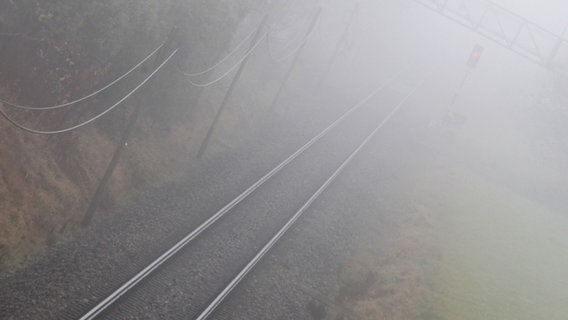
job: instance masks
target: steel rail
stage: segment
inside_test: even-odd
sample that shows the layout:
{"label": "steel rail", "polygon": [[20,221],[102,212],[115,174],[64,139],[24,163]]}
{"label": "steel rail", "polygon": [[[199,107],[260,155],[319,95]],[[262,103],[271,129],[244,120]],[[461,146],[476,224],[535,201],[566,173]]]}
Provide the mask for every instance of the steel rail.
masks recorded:
{"label": "steel rail", "polygon": [[360,152],[377,133],[421,86],[426,82],[424,80],[414,87],[390,112],[368,136],[363,141],[343,162],[327,180],[320,187],[302,206],[292,217],[269,241],[255,256],[233,279],[202,312],[195,320],[204,320],[208,318],[230,293],[260,261],[269,251],[296,222],[314,202],[329,186],[346,167]]}
{"label": "steel rail", "polygon": [[199,226],[170,248],[147,266],[104,299],[80,318],[79,320],[91,320],[107,309],[116,301],[163,264],[221,218],[233,208],[247,197],[296,158],[326,135],[353,113],[361,107],[379,92],[388,86],[411,65],[407,65],[394,74],[384,83],[375,88],[372,92],[344,113],[337,119],[322,131],[311,139],[296,151],[262,177],[238,196],[214,214]]}

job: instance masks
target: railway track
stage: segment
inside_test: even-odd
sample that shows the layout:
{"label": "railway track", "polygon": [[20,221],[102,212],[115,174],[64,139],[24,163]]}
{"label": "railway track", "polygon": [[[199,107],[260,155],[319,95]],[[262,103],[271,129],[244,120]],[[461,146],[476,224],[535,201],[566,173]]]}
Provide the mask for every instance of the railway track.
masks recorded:
{"label": "railway track", "polygon": [[188,319],[205,319],[212,315],[223,300],[284,235],[366,144],[390,119],[396,112],[412,95],[418,86],[403,94],[388,92],[386,84],[376,88],[373,92],[351,108],[338,119],[195,229],[124,283],[108,284],[116,289],[95,304],[79,306],[66,315],[64,319],[143,319],[147,318]]}

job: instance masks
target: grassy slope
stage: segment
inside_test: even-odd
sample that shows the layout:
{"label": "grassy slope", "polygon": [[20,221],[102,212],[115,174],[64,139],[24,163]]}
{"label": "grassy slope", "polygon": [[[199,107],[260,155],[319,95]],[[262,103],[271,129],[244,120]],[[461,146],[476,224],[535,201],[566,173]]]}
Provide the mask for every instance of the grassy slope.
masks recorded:
{"label": "grassy slope", "polygon": [[[81,231],[78,227],[90,199],[115,147],[124,119],[136,96],[96,124],[74,133],[48,138],[28,134],[12,127],[4,121],[0,122],[0,270],[15,266],[32,253]],[[44,6],[37,13],[20,3],[17,8],[31,13],[29,19],[40,26],[50,27],[41,36],[54,41],[38,43],[44,56],[38,55],[24,45],[30,43],[19,39],[20,46],[12,48],[16,53],[26,52],[15,62],[6,58],[0,66],[4,75],[0,80],[0,93],[3,98],[24,103],[37,99],[43,104],[50,104],[50,100],[59,101],[75,90],[73,97],[100,87],[134,64],[160,41],[171,26],[170,20],[160,18],[168,14],[153,7],[151,1],[133,2],[118,0],[107,4],[85,4],[90,11],[86,13],[63,2]],[[129,201],[143,188],[180,177],[189,162],[195,161],[194,154],[210,121],[210,116],[203,117],[203,110],[212,110],[218,106],[217,100],[224,94],[224,86],[212,91],[208,98],[197,101],[195,92],[184,79],[171,69],[160,72],[144,90],[145,109],[137,123],[127,148],[110,182],[100,210],[95,219],[102,219],[111,206]],[[237,4],[230,1],[219,1],[209,5],[196,4],[182,10],[200,13],[198,21],[190,19],[182,21],[181,43],[192,46],[192,61],[197,69],[217,59],[230,45],[226,42],[235,35],[231,32],[256,1],[248,1]],[[227,116],[222,119],[214,144],[236,146],[247,133],[236,129],[250,122],[246,116],[259,107],[255,104],[241,102],[248,91],[243,84],[238,93],[239,108],[230,108]],[[100,72],[90,53],[114,62],[111,72]],[[30,124],[46,127],[59,123],[60,113],[54,113],[46,120],[41,113],[42,122]],[[106,96],[94,102],[93,106],[104,107],[119,98]],[[34,77],[25,66],[35,66],[43,72],[43,77]],[[130,19],[121,19],[120,13],[128,11],[126,5],[133,8]],[[51,81],[60,77],[59,73],[72,76],[67,82]],[[60,61],[69,55],[75,64],[62,66]],[[83,41],[81,37],[86,30],[98,36]],[[76,123],[77,114],[72,114],[62,126]],[[48,18],[35,16],[46,10],[56,12]],[[23,16],[13,15],[13,24],[25,23]],[[35,96],[27,96],[21,87],[31,87]],[[62,93],[46,85],[53,83],[63,86]],[[63,53],[53,49],[52,42],[65,49]],[[79,88],[68,86],[68,82],[85,85]],[[136,79],[126,80],[137,84],[141,75],[134,75]],[[111,39],[103,45],[94,39]],[[96,16],[103,16],[112,21],[96,20]],[[18,115],[21,121],[30,115]],[[169,8],[166,2],[160,8]],[[206,34],[208,42],[201,39]],[[90,21],[98,28],[91,28]],[[110,92],[118,97],[120,93]]]}
{"label": "grassy slope", "polygon": [[[368,235],[346,266],[337,294],[354,283],[365,289],[350,296],[341,303],[364,319],[410,319],[433,320],[468,319],[566,319],[568,295],[568,217],[555,209],[541,196],[558,188],[565,175],[542,154],[533,152],[526,128],[535,121],[524,112],[524,117],[505,125],[496,118],[494,123],[472,117],[456,138],[441,144],[426,142],[438,152],[438,157],[418,157],[421,164],[402,167],[406,178],[390,197],[378,192],[377,203],[382,219],[377,219],[376,232]],[[365,284],[365,274],[375,274],[372,284]]]}
{"label": "grassy slope", "polygon": [[538,110],[520,109],[511,104],[514,109],[505,117],[482,111],[477,115],[473,114],[457,141],[453,181],[445,186],[441,186],[439,192],[447,195],[446,208],[440,217],[445,221],[443,228],[438,231],[445,236],[441,246],[442,256],[432,290],[435,304],[444,319],[564,319],[567,311],[568,291],[566,291],[568,275],[568,217],[556,208],[562,207],[549,196],[559,191],[566,176],[557,164],[558,160],[565,156],[560,146],[553,147],[557,157],[553,158],[534,149],[535,145],[547,140],[551,134],[533,128],[547,125],[538,118]]}
{"label": "grassy slope", "polygon": [[567,309],[568,294],[566,290],[568,271],[568,242],[565,236],[568,232],[568,219],[514,193],[464,170],[459,171],[454,182],[448,190],[450,202],[447,218],[449,222],[440,265],[434,290],[440,314],[449,319],[564,319]]}

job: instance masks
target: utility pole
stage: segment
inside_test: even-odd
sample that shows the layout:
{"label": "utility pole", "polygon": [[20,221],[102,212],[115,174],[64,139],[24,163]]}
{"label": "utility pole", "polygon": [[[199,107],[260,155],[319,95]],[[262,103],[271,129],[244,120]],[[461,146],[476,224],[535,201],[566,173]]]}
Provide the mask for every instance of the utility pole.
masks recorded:
{"label": "utility pole", "polygon": [[467,69],[458,88],[455,92],[453,97],[448,107],[448,113],[452,113],[453,111],[453,106],[454,106],[457,99],[461,93],[464,85],[472,70],[472,68],[467,68]]}
{"label": "utility pole", "polygon": [[[98,207],[106,186],[112,175],[124,150],[132,130],[140,113],[142,106],[143,95],[139,95],[129,119],[123,132],[119,142],[108,165],[104,175],[100,181],[96,190],[90,202],[82,222],[82,227],[86,227],[90,224],[95,213]],[[170,32],[163,47],[159,50],[153,63],[154,68],[158,67],[165,59],[167,55],[172,49],[172,45],[177,34],[178,28],[174,27]]]}
{"label": "utility pole", "polygon": [[472,71],[478,63],[484,50],[483,46],[476,44],[472,50],[466,64],[467,68],[465,73],[449,104],[449,105],[441,121],[442,129],[452,136],[456,135],[467,120],[466,115],[456,111],[455,104],[463,89],[465,83]]}
{"label": "utility pole", "polygon": [[[293,71],[298,61],[298,59],[308,41],[304,41],[294,56],[293,61],[290,66],[286,73],[276,94],[272,102],[268,108],[268,111],[271,112],[273,111],[287,82]],[[321,13],[321,7],[313,18],[310,26],[306,34],[306,39],[312,32],[318,20]]]}
{"label": "utility pole", "polygon": [[548,68],[552,68],[556,56],[562,45],[565,40],[564,37],[566,33],[568,30],[568,24],[567,24],[559,38],[558,38],[554,47],[551,52],[546,61],[546,65]]}
{"label": "utility pole", "polygon": [[359,4],[357,1],[354,8],[346,25],[343,33],[334,50],[331,61],[330,62],[320,81],[320,85],[326,80],[336,61],[340,51],[343,46],[346,42],[349,35],[349,31],[352,25],[356,19],[355,19],[358,13]]}
{"label": "utility pole", "polygon": [[[235,76],[232,81],[214,118],[208,130],[204,139],[201,144],[197,154],[198,159],[202,157],[208,146],[213,133],[216,128],[218,122],[226,106],[228,101],[232,94],[250,57],[250,54],[242,61]],[[265,15],[262,21],[257,29],[253,38],[249,46],[249,51],[253,50],[254,47],[259,40],[261,36],[261,32],[264,28],[268,15]]]}
{"label": "utility pole", "polygon": [[471,72],[476,66],[480,60],[482,54],[484,49],[480,44],[476,44],[472,50],[468,59],[467,64],[467,68],[465,73],[449,105],[448,110],[450,113],[458,97],[461,93],[464,85]]}

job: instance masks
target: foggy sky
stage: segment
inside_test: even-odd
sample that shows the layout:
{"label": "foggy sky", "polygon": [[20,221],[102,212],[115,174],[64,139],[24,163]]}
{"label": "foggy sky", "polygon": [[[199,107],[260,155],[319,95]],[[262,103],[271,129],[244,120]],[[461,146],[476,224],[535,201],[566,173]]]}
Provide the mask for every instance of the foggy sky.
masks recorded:
{"label": "foggy sky", "polygon": [[550,31],[559,35],[568,24],[568,1],[562,0],[494,0],[494,2],[520,15]]}

